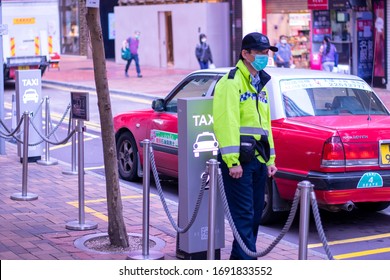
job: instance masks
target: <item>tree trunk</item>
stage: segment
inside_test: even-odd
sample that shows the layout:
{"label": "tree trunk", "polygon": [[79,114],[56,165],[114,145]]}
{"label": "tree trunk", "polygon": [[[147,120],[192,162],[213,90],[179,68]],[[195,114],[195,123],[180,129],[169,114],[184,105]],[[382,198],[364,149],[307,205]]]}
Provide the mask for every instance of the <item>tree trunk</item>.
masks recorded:
{"label": "tree trunk", "polygon": [[123,213],[117,165],[117,157],[114,131],[110,97],[109,93],[104,48],[102,32],[100,20],[99,9],[95,8],[88,8],[86,16],[88,28],[90,32],[94,70],[95,82],[96,87],[100,120],[104,159],[106,183],[107,202],[108,214],[108,233],[111,245],[126,247],[130,246],[128,236],[123,218]]}

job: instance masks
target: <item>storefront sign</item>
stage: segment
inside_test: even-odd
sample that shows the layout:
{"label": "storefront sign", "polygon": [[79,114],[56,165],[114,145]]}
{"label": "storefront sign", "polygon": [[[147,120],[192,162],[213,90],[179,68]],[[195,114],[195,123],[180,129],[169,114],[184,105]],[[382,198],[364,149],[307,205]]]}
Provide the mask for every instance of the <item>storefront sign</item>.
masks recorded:
{"label": "storefront sign", "polygon": [[348,1],[346,0],[329,0],[329,9],[332,10],[345,10],[347,7],[347,5],[346,5]]}
{"label": "storefront sign", "polygon": [[322,42],[324,37],[324,35],[328,35],[331,34],[331,29],[330,14],[329,10],[316,10],[314,11],[313,12],[313,26],[312,28],[313,34],[312,38],[313,42]]}
{"label": "storefront sign", "polygon": [[373,56],[374,52],[373,47],[373,35],[372,20],[372,16],[371,12],[361,12],[356,16],[358,16],[357,23],[357,41],[358,45],[357,50],[357,75],[366,81],[366,82],[371,83],[372,78],[373,60]]}
{"label": "storefront sign", "polygon": [[289,25],[292,26],[308,26],[311,19],[311,17],[310,13],[291,13],[287,16],[289,16]]}
{"label": "storefront sign", "polygon": [[386,56],[387,58],[386,49],[386,41],[385,37],[386,31],[386,26],[385,4],[385,0],[379,0],[373,1],[374,21],[375,19],[374,28],[374,53],[373,70],[374,68],[373,77],[373,87],[379,87],[384,88],[386,83]]}
{"label": "storefront sign", "polygon": [[321,10],[317,11],[313,11],[313,28],[321,29],[324,28],[330,28],[331,26],[330,18],[330,14],[329,10]]}
{"label": "storefront sign", "polygon": [[311,10],[328,10],[328,1],[330,0],[308,0],[308,9]]}

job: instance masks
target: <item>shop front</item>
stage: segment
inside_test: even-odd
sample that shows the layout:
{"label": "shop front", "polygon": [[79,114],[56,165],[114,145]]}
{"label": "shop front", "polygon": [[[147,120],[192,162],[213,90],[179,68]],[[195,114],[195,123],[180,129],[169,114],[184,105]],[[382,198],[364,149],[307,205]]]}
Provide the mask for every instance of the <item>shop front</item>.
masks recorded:
{"label": "shop front", "polygon": [[311,39],[312,43],[311,66],[312,69],[321,69],[321,58],[319,54],[319,49],[325,35],[330,36],[332,43],[336,46],[339,56],[339,64],[337,68],[337,72],[349,73],[357,75],[373,86],[378,87],[385,88],[387,83],[386,52],[385,33],[386,35],[385,0],[371,0],[373,1],[359,0],[345,1],[333,0],[323,1],[325,7],[319,7],[317,0],[311,6],[312,22],[311,29],[313,34]]}
{"label": "shop front", "polygon": [[335,45],[339,55],[338,66],[334,71],[358,75],[375,87],[386,87],[387,81],[386,59],[387,55],[386,42],[386,9],[385,0],[298,0],[288,4],[281,0],[268,0],[266,4],[267,34],[272,42],[276,44],[279,39],[280,35],[287,35],[294,59],[294,63],[297,68],[308,68],[321,70],[321,61],[320,48],[325,36],[331,37],[331,43]]}
{"label": "shop front", "polygon": [[310,35],[310,28],[311,14],[307,7],[307,0],[298,0],[286,4],[286,1],[280,0],[268,0],[266,3],[267,35],[269,38],[271,43],[277,44],[281,35],[288,37],[288,43],[291,47],[294,66],[298,68],[310,68],[310,59],[309,61],[311,50]]}

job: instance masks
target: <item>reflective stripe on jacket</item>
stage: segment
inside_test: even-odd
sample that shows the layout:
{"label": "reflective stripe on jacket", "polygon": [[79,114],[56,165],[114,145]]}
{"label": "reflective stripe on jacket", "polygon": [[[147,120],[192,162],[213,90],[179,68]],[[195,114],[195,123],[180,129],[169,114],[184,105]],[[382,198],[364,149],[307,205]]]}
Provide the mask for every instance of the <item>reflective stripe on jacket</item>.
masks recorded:
{"label": "reflective stripe on jacket", "polygon": [[[236,66],[237,69],[234,77],[229,78],[229,73],[223,76],[216,85],[213,103],[213,110],[214,132],[219,144],[221,154],[223,159],[229,168],[235,165],[239,165],[240,135],[253,135],[256,140],[260,139],[262,135],[267,135],[270,147],[270,160],[265,164],[270,165],[275,163],[275,153],[271,127],[271,117],[267,91],[264,85],[269,81],[270,77],[265,71],[259,71],[262,83],[262,89],[258,95],[258,111],[256,108],[256,97],[257,91],[251,84],[251,79],[250,72],[240,59]],[[264,159],[260,156],[258,156],[259,161],[265,163]]]}

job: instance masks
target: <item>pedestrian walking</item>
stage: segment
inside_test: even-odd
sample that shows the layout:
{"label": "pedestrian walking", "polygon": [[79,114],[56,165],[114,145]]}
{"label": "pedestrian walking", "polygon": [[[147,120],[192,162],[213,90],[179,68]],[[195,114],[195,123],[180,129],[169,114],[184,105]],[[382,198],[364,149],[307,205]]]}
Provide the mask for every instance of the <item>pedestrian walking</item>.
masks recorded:
{"label": "pedestrian walking", "polygon": [[334,44],[331,43],[331,39],[328,35],[324,36],[323,43],[320,47],[319,51],[321,56],[322,70],[330,72],[332,72],[334,67],[337,67],[338,63],[338,55],[337,50]]}
{"label": "pedestrian walking", "polygon": [[275,53],[275,62],[278,68],[279,67],[290,68],[291,65],[293,61],[292,50],[291,52],[291,47],[287,42],[287,38],[285,35],[281,35],[279,43],[275,45],[278,49],[278,51],[279,52]]}
{"label": "pedestrian walking", "polygon": [[[243,241],[251,251],[256,251],[256,242],[263,208],[266,182],[268,178],[276,173],[274,143],[272,136],[270,106],[268,99],[268,94],[265,86],[272,77],[263,70],[268,62],[268,51],[278,52],[277,48],[270,45],[269,40],[266,36],[257,32],[246,35],[243,39],[240,56],[235,68],[230,71],[220,79],[216,86],[213,103],[214,132],[219,143],[220,151],[217,158],[221,164],[222,177],[230,211],[235,225]],[[233,244],[230,259],[255,259],[244,252],[235,237]]]}
{"label": "pedestrian walking", "polygon": [[195,54],[200,66],[200,69],[208,69],[209,67],[209,63],[213,65],[213,61],[210,47],[207,43],[207,39],[206,35],[202,33],[202,34],[199,35],[199,43],[196,45]]}
{"label": "pedestrian walking", "polygon": [[128,71],[128,70],[133,59],[135,61],[137,76],[138,78],[142,78],[139,60],[138,50],[140,38],[140,32],[135,30],[134,35],[134,36],[127,38],[126,42],[126,46],[130,51],[130,57],[127,61],[125,69],[125,76],[129,78]]}

